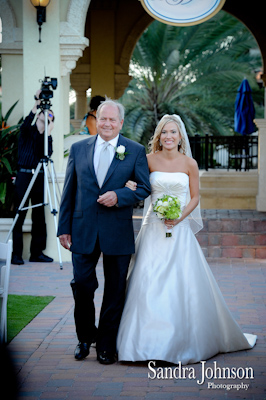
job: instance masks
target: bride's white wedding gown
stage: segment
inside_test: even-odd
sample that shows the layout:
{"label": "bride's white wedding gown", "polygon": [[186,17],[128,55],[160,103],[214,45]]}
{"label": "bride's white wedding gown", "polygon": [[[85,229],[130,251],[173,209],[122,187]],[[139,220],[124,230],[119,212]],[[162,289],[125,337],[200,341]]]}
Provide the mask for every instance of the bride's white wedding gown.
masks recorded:
{"label": "bride's white wedding gown", "polygon": [[[252,348],[255,344],[257,336],[249,334],[243,334],[239,326],[232,316],[227,306],[199,245],[191,229],[187,218],[172,229],[172,237],[166,239],[164,223],[154,214],[151,205],[146,215],[136,242],[136,252],[131,261],[129,273],[126,301],[119,329],[117,341],[118,357],[120,361],[164,360],[176,364],[180,361],[183,365],[208,359],[218,353],[229,352]],[[183,209],[185,206],[187,193],[189,189],[189,177],[186,173],[151,172],[150,179],[152,190],[152,203],[164,194],[174,195],[180,199]]]}

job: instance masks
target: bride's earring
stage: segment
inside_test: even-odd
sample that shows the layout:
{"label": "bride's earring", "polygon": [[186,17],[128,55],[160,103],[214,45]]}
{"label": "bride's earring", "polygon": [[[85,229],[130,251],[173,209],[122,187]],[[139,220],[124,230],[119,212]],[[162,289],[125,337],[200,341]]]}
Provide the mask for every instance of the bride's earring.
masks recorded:
{"label": "bride's earring", "polygon": [[159,143],[160,147],[162,147],[162,144],[160,140]]}

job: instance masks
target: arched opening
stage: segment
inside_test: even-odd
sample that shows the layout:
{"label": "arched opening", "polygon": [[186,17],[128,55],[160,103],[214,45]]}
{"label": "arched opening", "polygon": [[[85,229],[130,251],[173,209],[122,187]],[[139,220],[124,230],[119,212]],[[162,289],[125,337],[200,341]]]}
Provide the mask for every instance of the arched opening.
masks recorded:
{"label": "arched opening", "polygon": [[264,113],[263,99],[264,95],[260,78],[258,83],[255,78],[262,69],[261,53],[256,41],[246,26],[237,19],[226,12],[222,11],[213,18],[199,25],[184,27],[175,27],[155,21],[148,27],[137,44],[134,51],[129,72],[133,77],[122,100],[126,106],[126,117],[124,127],[124,134],[146,145],[153,133],[158,120],[166,113],[175,113],[181,115],[186,124],[189,133],[228,135],[234,134],[234,104],[238,88],[245,77],[249,79],[253,92],[257,118],[262,118]]}
{"label": "arched opening", "polygon": [[[78,92],[82,93],[83,99],[82,107],[76,107],[75,114],[75,118],[82,119],[87,110],[86,92],[90,87],[92,90],[92,95],[107,95],[111,97],[118,98],[122,95],[131,78],[129,72],[129,65],[133,50],[139,38],[153,20],[143,9],[140,4],[136,5],[136,2],[129,0],[126,6],[121,1],[113,1],[107,6],[98,3],[94,0],[92,0],[89,5],[85,26],[85,36],[89,38],[90,44],[84,51],[82,57],[78,60],[76,68],[72,71],[71,78],[72,87]],[[102,28],[105,24],[105,17],[112,21],[111,31],[109,28],[110,43],[109,47],[114,49],[114,54],[105,54],[106,34],[101,42],[99,38]],[[100,72],[102,67],[106,63],[102,57],[103,53],[109,61],[108,71],[109,75]],[[99,35],[95,35],[93,24],[100,26]],[[238,10],[232,10],[227,10],[233,15]],[[116,26],[116,31],[114,32],[113,26]],[[246,25],[250,28],[246,20]]]}

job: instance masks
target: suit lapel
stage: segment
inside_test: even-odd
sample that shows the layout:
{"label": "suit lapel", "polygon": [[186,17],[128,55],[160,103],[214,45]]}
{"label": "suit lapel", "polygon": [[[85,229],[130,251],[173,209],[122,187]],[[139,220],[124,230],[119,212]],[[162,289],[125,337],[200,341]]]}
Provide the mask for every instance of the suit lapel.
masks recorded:
{"label": "suit lapel", "polygon": [[96,135],[92,137],[87,144],[88,148],[86,154],[87,152],[87,159],[89,168],[97,184],[98,184],[97,178],[96,175],[94,168],[94,162],[93,164],[94,156],[94,150],[97,137],[97,135]]}

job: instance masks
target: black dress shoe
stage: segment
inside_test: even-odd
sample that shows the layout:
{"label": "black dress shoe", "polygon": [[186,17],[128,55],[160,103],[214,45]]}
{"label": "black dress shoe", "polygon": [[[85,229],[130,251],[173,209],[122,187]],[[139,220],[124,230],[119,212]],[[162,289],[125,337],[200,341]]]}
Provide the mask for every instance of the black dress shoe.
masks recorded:
{"label": "black dress shoe", "polygon": [[16,255],[12,255],[11,264],[18,265],[23,265],[24,263],[24,262],[21,256]]}
{"label": "black dress shoe", "polygon": [[89,352],[90,346],[90,345],[86,343],[79,342],[78,345],[77,345],[74,353],[75,359],[80,360],[81,360],[88,356],[90,351]]}
{"label": "black dress shoe", "polygon": [[102,364],[104,364],[106,365],[115,363],[117,360],[116,354],[114,354],[110,352],[104,351],[100,351],[102,352],[98,352],[97,356],[97,360]]}
{"label": "black dress shoe", "polygon": [[46,263],[53,262],[53,259],[47,256],[42,253],[41,254],[37,256],[35,255],[31,255],[30,259],[28,260],[31,262],[41,262]]}

